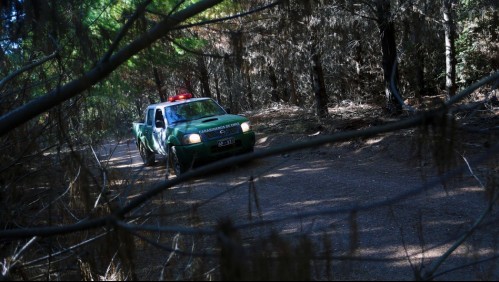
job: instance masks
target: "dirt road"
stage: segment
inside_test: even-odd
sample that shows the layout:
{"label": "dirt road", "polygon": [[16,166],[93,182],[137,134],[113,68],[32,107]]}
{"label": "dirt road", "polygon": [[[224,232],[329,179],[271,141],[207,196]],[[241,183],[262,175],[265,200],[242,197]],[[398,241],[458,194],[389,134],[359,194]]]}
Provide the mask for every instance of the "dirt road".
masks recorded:
{"label": "dirt road", "polygon": [[[312,239],[317,254],[324,254],[324,246],[331,245],[328,254],[342,259],[333,262],[332,272],[328,274],[316,264],[312,279],[373,280],[415,280],[413,268],[428,270],[473,224],[483,213],[488,204],[484,189],[476,177],[485,183],[485,173],[490,170],[490,165],[473,168],[476,176],[468,172],[452,179],[444,185],[440,184],[388,205],[381,204],[409,191],[415,191],[436,179],[436,170],[429,160],[419,158],[414,147],[415,136],[413,130],[372,139],[325,146],[262,159],[192,180],[169,189],[134,213],[143,215],[144,223],[160,226],[177,226],[203,228],[213,228],[222,219],[230,218],[236,226],[263,221],[268,223],[239,229],[242,245],[250,246],[261,238],[268,238],[273,231],[295,244],[303,234]],[[499,214],[497,208],[488,215],[478,229],[445,260],[436,273],[444,273],[435,280],[498,280]],[[153,184],[164,180],[166,170],[161,159],[156,166],[144,168],[132,139],[107,148],[99,153],[101,158],[110,157],[110,170],[114,179],[123,179],[116,182],[117,187],[134,187],[118,191],[123,202],[133,198]],[[193,279],[188,269],[192,269],[193,260],[180,255],[168,261],[168,265],[176,265],[175,271],[164,266],[170,252],[145,244],[141,251],[148,259],[140,275],[141,279],[157,280],[168,271],[170,279]],[[180,232],[169,234],[157,232],[158,243],[187,252],[201,253],[210,251],[216,238],[207,236],[199,242]],[[322,132],[279,134],[267,131],[263,134],[257,132],[257,151],[281,144],[312,138]],[[206,262],[206,276],[200,279],[217,278],[217,261]],[[473,155],[463,155],[462,164]],[[460,266],[464,267],[447,273],[443,272]],[[481,260],[488,260],[480,264],[472,264]],[[497,155],[491,163],[497,163]]]}

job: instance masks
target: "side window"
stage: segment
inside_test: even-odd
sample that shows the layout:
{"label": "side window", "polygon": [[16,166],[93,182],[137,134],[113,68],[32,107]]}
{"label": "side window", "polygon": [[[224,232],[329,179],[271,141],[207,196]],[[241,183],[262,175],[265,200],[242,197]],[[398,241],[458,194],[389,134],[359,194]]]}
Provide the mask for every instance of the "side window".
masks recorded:
{"label": "side window", "polygon": [[149,109],[147,113],[147,119],[146,123],[148,126],[152,126],[154,117],[154,109]]}
{"label": "side window", "polygon": [[161,121],[162,122],[162,126],[160,127],[164,127],[164,119],[163,114],[161,109],[156,109],[155,119],[155,123],[156,125],[158,121]]}
{"label": "side window", "polygon": [[156,121],[163,120],[163,115],[161,109],[156,109],[156,113],[155,118]]}

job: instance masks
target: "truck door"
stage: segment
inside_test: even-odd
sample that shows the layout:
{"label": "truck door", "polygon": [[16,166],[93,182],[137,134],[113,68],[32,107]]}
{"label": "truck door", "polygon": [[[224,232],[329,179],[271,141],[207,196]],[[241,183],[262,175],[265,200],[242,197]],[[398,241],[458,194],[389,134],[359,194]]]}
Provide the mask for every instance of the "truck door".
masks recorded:
{"label": "truck door", "polygon": [[154,109],[148,109],[147,113],[146,120],[143,131],[143,134],[145,138],[145,143],[149,150],[154,150],[152,137],[153,127],[154,113]]}
{"label": "truck door", "polygon": [[152,138],[153,136],[153,147],[154,151],[162,155],[166,155],[166,150],[165,146],[166,142],[166,136],[167,132],[166,127],[166,122],[163,113],[161,109],[156,109],[155,113]]}

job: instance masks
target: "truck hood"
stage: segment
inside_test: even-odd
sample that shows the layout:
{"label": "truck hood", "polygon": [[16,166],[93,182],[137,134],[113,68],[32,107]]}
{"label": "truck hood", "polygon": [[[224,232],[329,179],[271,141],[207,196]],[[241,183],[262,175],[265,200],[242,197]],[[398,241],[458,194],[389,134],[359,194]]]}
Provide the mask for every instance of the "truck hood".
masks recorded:
{"label": "truck hood", "polygon": [[248,119],[242,116],[229,114],[224,114],[226,115],[221,115],[208,117],[196,120],[174,124],[173,130],[174,130],[173,134],[179,134],[198,133],[211,130],[215,128],[219,128],[222,129],[231,125],[236,124],[240,124],[244,122],[248,121]]}

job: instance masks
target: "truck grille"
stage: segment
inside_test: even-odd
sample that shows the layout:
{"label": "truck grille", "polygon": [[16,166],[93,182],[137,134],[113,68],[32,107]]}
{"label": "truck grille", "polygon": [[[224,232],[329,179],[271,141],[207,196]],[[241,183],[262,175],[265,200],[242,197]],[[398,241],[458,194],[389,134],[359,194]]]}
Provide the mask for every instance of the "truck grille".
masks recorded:
{"label": "truck grille", "polygon": [[221,138],[233,135],[241,132],[240,126],[233,126],[231,127],[230,127],[222,129],[218,129],[210,131],[204,132],[203,134],[208,140],[212,140]]}

